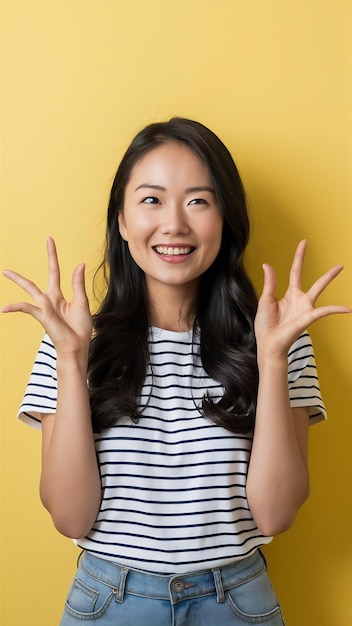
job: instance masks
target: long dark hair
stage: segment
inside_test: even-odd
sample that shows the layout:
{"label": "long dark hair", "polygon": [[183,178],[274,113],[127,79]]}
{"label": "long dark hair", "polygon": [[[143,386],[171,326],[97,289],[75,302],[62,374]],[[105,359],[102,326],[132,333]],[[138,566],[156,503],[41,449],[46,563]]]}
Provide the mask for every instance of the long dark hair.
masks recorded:
{"label": "long dark hair", "polygon": [[202,413],[217,424],[234,432],[248,432],[254,425],[258,380],[255,339],[253,326],[257,305],[256,292],[243,266],[243,254],[249,238],[249,223],[243,186],[236,166],[228,149],[214,133],[197,121],[175,117],[168,121],[150,124],[137,134],[124,155],[113,182],[108,209],[105,256],[101,266],[106,280],[106,294],[94,319],[94,333],[90,349],[88,373],[93,427],[96,432],[113,424],[123,416],[130,416],[135,422],[142,416],[137,401],[144,382],[149,356],[148,341],[149,311],[144,274],[131,257],[127,244],[120,235],[117,216],[123,209],[125,189],[133,168],[140,158],[153,149],[168,142],[182,142],[195,152],[207,166],[212,177],[218,202],[224,218],[222,241],[217,258],[201,278],[200,284],[197,316],[194,324],[200,334],[200,355],[204,369],[209,376],[223,385],[225,392],[220,402],[213,402],[207,394],[202,401]]}

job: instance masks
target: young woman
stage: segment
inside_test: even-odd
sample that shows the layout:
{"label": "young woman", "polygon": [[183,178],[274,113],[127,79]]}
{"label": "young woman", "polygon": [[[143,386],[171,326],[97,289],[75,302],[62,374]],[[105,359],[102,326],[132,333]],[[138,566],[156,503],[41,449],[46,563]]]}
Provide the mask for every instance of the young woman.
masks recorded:
{"label": "young woman", "polygon": [[243,254],[250,234],[243,186],[229,151],[213,132],[195,121],[175,117],[168,122],[149,125],[135,137],[122,160],[113,183],[108,211],[106,251],[103,265],[107,285],[105,297],[92,322],[84,285],[84,265],[77,266],[73,274],[73,301],[68,303],[61,292],[58,260],[53,239],[48,239],[49,283],[45,293],[27,278],[8,270],[4,274],[31,295],[34,304],[23,302],[6,306],[3,312],[22,311],[39,320],[46,332],[33,369],[20,414],[23,420],[43,427],[41,498],[59,532],[73,538],[84,553],[69,593],[60,626],[73,626],[86,622],[108,626],[235,626],[249,623],[283,625],[280,609],[269,581],[260,548],[275,535],[289,528],[309,491],[307,452],[308,425],[324,417],[311,342],[305,329],[322,316],[351,311],[345,306],[314,307],[317,297],[341,271],[342,265],[331,268],[304,294],[300,283],[306,244],[303,240],[297,247],[285,296],[276,302],[274,268],[264,264],[264,288],[259,303],[243,265]]}

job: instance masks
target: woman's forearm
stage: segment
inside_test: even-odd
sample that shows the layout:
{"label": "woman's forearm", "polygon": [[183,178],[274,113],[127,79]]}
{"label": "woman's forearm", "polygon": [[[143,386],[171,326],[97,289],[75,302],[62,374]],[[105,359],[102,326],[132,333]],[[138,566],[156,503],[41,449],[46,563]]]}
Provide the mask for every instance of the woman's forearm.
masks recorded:
{"label": "woman's forearm", "polygon": [[57,362],[58,387],[57,412],[55,416],[43,416],[43,438],[42,469],[40,485],[41,500],[50,513],[55,525],[62,534],[77,538],[86,535],[93,525],[99,510],[101,498],[101,483],[94,443],[86,378],[86,366],[78,361],[76,357],[67,357]]}
{"label": "woman's forearm", "polygon": [[250,508],[259,529],[266,535],[274,535],[288,529],[292,524],[299,508],[309,494],[309,478],[307,464],[307,453],[308,409],[297,410],[295,422],[290,406],[287,379],[287,358],[275,355],[265,354],[259,360],[259,383],[257,409],[252,451],[250,461],[247,480],[247,495]]}

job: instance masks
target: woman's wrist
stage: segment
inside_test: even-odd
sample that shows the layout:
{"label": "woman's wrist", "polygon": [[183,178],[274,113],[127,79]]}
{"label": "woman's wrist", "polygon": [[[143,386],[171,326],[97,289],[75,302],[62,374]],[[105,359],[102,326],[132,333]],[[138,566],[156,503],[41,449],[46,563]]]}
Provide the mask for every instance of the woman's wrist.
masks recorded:
{"label": "woman's wrist", "polygon": [[82,349],[69,352],[62,352],[64,353],[57,352],[57,363],[56,367],[57,369],[58,375],[67,374],[71,376],[76,372],[82,375],[86,379],[87,374],[88,362],[88,349]]}
{"label": "woman's wrist", "polygon": [[273,351],[266,348],[261,347],[257,347],[257,361],[259,372],[260,372],[264,369],[284,370],[287,371],[288,364],[287,357],[287,352],[281,351]]}

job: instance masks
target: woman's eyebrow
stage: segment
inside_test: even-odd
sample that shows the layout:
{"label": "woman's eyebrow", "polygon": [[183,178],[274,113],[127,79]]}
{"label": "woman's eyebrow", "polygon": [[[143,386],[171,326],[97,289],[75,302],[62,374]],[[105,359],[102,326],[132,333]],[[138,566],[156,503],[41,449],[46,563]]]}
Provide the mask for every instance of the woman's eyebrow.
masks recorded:
{"label": "woman's eyebrow", "polygon": [[215,190],[212,188],[208,186],[198,186],[196,187],[187,188],[186,190],[186,193],[203,192],[205,191],[208,192],[215,194]]}
{"label": "woman's eyebrow", "polygon": [[151,184],[147,183],[143,183],[139,185],[135,190],[136,191],[143,188],[152,189],[163,191],[167,191],[165,190],[167,189],[159,185]]}
{"label": "woman's eyebrow", "polygon": [[[185,189],[186,194],[187,193],[204,192],[209,192],[215,194],[215,190],[212,188],[208,186],[196,186]],[[158,185],[147,183],[142,183],[134,190],[136,191],[140,189],[146,188],[147,189],[153,189],[163,191],[167,191],[165,187]]]}

